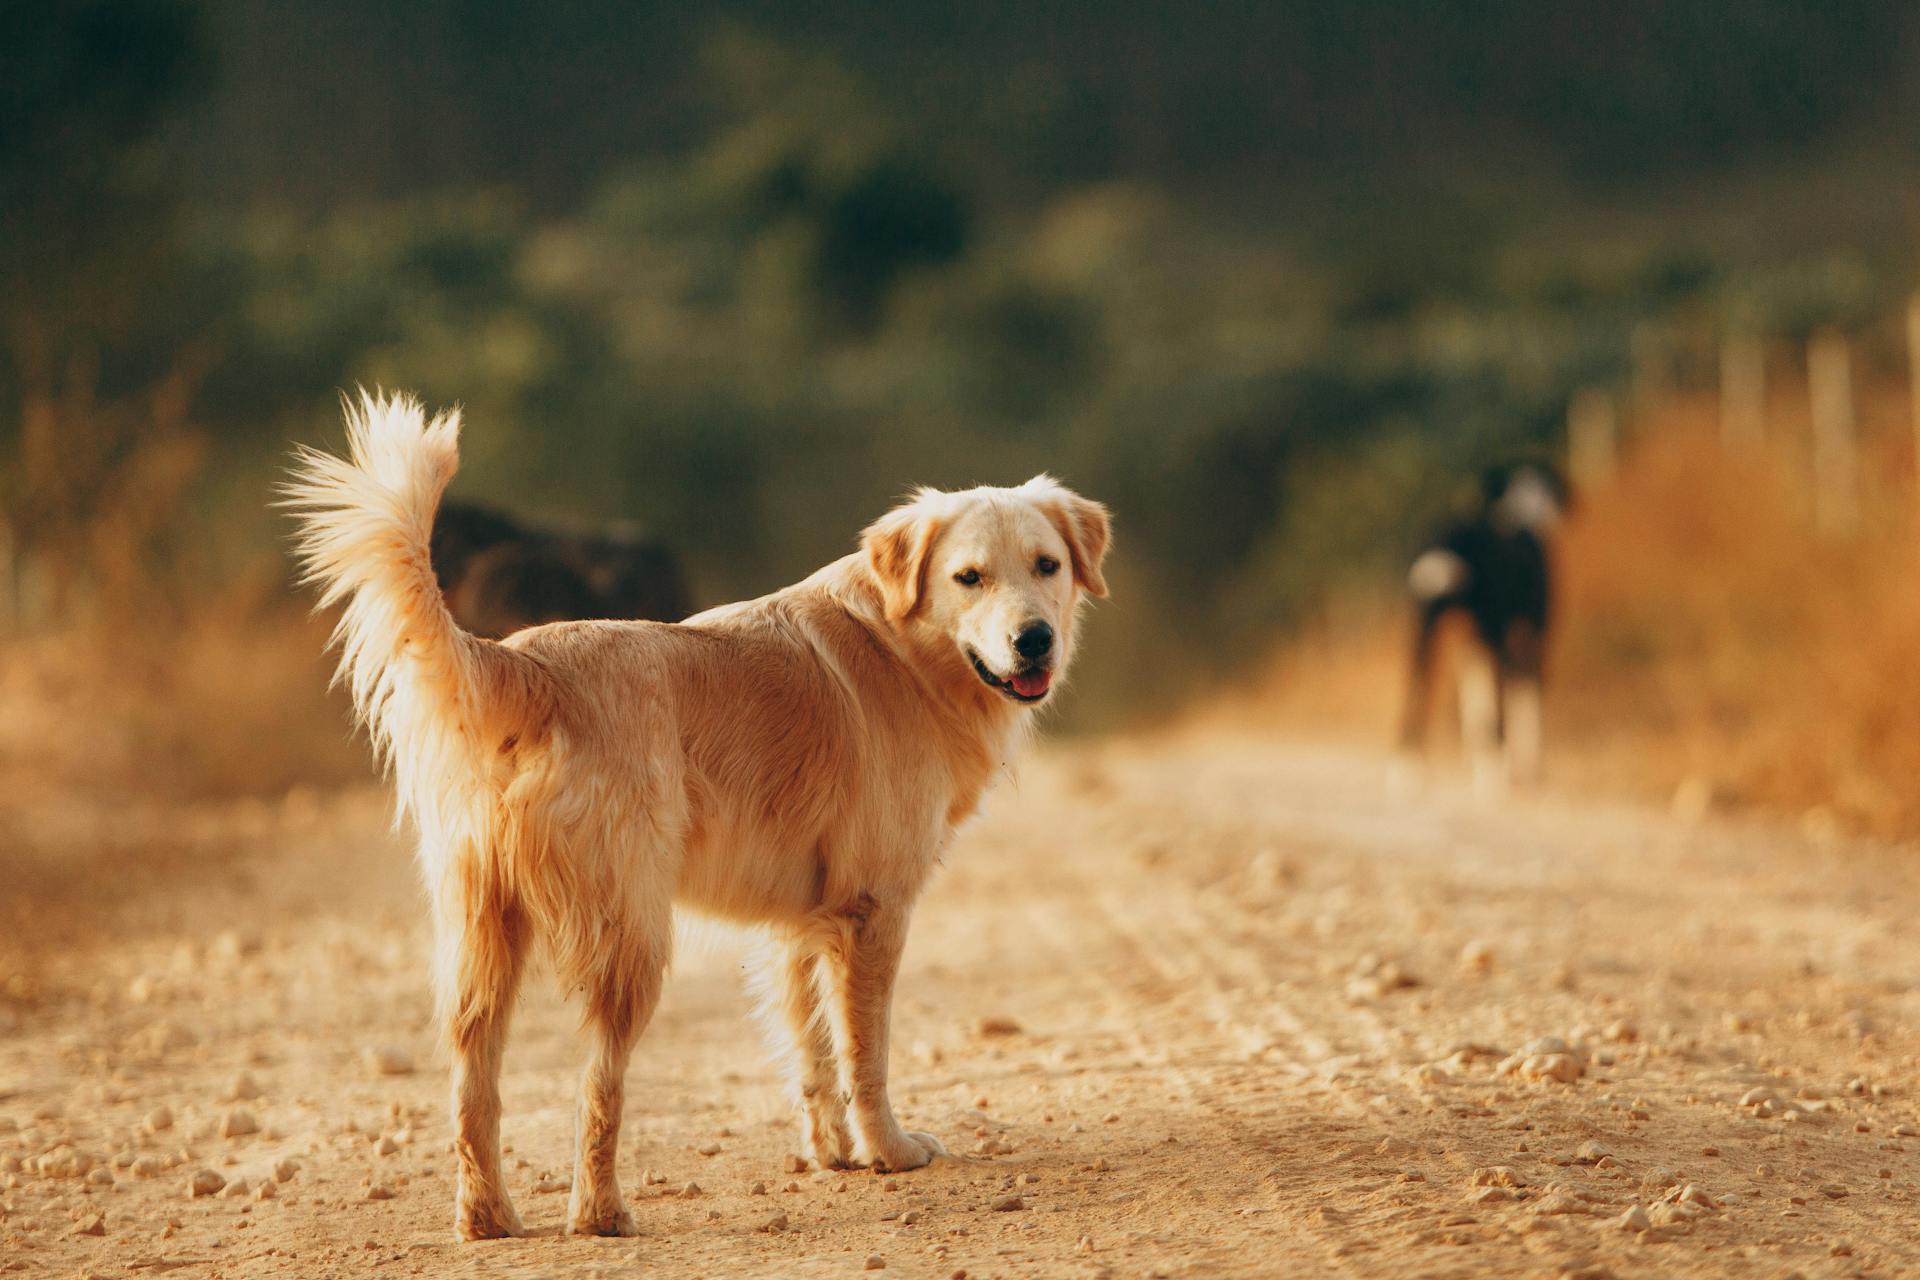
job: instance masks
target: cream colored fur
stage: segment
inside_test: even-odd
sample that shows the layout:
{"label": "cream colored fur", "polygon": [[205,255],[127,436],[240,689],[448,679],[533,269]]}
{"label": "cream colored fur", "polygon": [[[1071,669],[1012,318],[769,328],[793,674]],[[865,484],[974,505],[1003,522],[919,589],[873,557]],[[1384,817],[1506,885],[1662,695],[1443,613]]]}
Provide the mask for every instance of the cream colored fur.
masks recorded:
{"label": "cream colored fur", "polygon": [[539,626],[496,644],[459,631],[442,603],[427,552],[435,508],[457,465],[458,415],[427,416],[410,398],[363,396],[347,408],[348,458],[303,450],[286,498],[300,518],[299,553],[325,604],[340,602],[341,672],[414,827],[436,930],[435,986],[452,1047],[458,1235],[483,1239],[522,1231],[500,1172],[498,1075],[510,1016],[529,947],[544,944],[565,985],[583,991],[593,1044],[581,1087],[569,1231],[629,1235],[635,1228],[614,1176],[628,1054],[653,1012],[669,957],[672,904],[765,928],[765,1011],[787,1049],[807,1154],[824,1167],[916,1168],[943,1151],[935,1138],[902,1130],[887,1098],[890,998],[911,908],[955,830],[1012,760],[1030,726],[1029,708],[975,673],[974,656],[998,679],[1016,673],[1015,632],[1037,621],[1053,627],[1055,680],[1065,672],[1081,603],[1105,592],[1106,510],[1041,476],[1017,488],[920,493],[866,530],[859,550],[779,593],[702,613],[684,623],[576,622]]}

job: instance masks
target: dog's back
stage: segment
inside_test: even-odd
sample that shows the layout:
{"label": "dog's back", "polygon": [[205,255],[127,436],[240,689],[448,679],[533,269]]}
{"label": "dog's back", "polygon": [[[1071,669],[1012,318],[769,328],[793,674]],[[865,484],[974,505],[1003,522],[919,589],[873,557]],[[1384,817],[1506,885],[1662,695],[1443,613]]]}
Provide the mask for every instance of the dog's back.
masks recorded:
{"label": "dog's back", "polygon": [[678,620],[692,611],[691,601],[679,560],[670,549],[628,530],[574,533],[529,527],[494,509],[471,503],[447,503],[440,508],[433,531],[432,553],[436,577],[458,623],[472,633],[498,639],[535,624],[575,619]]}

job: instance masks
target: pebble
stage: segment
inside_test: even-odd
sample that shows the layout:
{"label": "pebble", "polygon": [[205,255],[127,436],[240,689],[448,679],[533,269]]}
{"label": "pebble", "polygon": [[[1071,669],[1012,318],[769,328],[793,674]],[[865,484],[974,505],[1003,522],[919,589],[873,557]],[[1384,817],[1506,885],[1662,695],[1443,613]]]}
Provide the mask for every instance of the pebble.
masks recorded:
{"label": "pebble", "polygon": [[257,1133],[260,1127],[256,1117],[248,1110],[236,1107],[230,1109],[223,1114],[219,1127],[220,1135],[227,1138],[239,1137]]}
{"label": "pebble", "polygon": [[170,1129],[174,1123],[174,1114],[169,1107],[162,1105],[151,1109],[143,1119],[143,1126],[150,1133],[158,1133]]}
{"label": "pebble", "polygon": [[695,1148],[698,1154],[707,1157],[715,1156],[722,1151],[721,1144],[710,1141]]}
{"label": "pebble", "polygon": [[760,1224],[756,1230],[767,1233],[775,1233],[787,1230],[789,1225],[788,1215],[784,1213],[777,1213]]}
{"label": "pebble", "polygon": [[400,1145],[391,1134],[383,1134],[378,1140],[375,1147],[377,1154],[383,1157],[397,1153],[400,1149]]}
{"label": "pebble", "polygon": [[175,1024],[160,1022],[148,1026],[131,1038],[130,1044],[138,1052],[148,1055],[159,1056],[192,1046],[196,1040],[191,1033]]}
{"label": "pebble", "polygon": [[1848,1188],[1839,1184],[1825,1184],[1819,1187],[1820,1193],[1827,1198],[1836,1200],[1846,1198],[1850,1193]]}
{"label": "pebble", "polygon": [[749,1189],[749,1194],[756,1196],[763,1196],[768,1194],[768,1187],[764,1181],[755,1181]]}
{"label": "pebble", "polygon": [[220,1192],[221,1198],[240,1199],[248,1197],[252,1193],[246,1178],[236,1178],[227,1184]]}
{"label": "pebble", "polygon": [[1465,1197],[1468,1203],[1477,1206],[1506,1202],[1513,1199],[1513,1193],[1506,1188],[1499,1186],[1486,1186],[1469,1190]]}
{"label": "pebble", "polygon": [[1512,1167],[1502,1165],[1477,1168],[1473,1173],[1471,1179],[1472,1185],[1480,1187],[1520,1187],[1526,1185],[1525,1181]]}
{"label": "pebble", "polygon": [[702,1189],[697,1182],[689,1181],[682,1188],[679,1194],[682,1198],[696,1198],[703,1194]]}
{"label": "pebble", "polygon": [[136,1157],[129,1169],[137,1178],[153,1178],[165,1170],[166,1166],[164,1161],[159,1157],[149,1154]]}
{"label": "pebble", "polygon": [[921,1220],[922,1214],[920,1210],[916,1209],[912,1209],[907,1211],[901,1215],[899,1220],[902,1225],[910,1226],[915,1224]]}
{"label": "pebble", "polygon": [[188,1185],[190,1199],[215,1195],[226,1185],[226,1178],[217,1172],[209,1169],[201,1169],[191,1175]]}
{"label": "pebble", "polygon": [[1007,1212],[1024,1210],[1027,1206],[1023,1198],[1017,1195],[1010,1195],[995,1199],[991,1204],[991,1210],[997,1212]]}
{"label": "pebble", "polygon": [[1569,1053],[1540,1053],[1527,1056],[1519,1065],[1518,1072],[1524,1078],[1532,1080],[1549,1080],[1561,1083],[1572,1083],[1584,1073],[1577,1059]]}
{"label": "pebble", "polygon": [[1490,972],[1494,966],[1494,954],[1492,946],[1484,940],[1474,939],[1464,944],[1458,956],[1459,967],[1467,972],[1483,973]]}
{"label": "pebble", "polygon": [[299,1165],[291,1159],[282,1159],[274,1165],[273,1175],[276,1180],[283,1183],[291,1180],[299,1170]]}
{"label": "pebble", "polygon": [[1573,1157],[1575,1164],[1588,1165],[1596,1164],[1601,1160],[1608,1157],[1611,1153],[1595,1141],[1586,1141],[1581,1143],[1577,1148]]}
{"label": "pebble", "polygon": [[1575,1215],[1587,1214],[1588,1210],[1586,1205],[1573,1197],[1562,1193],[1554,1193],[1542,1197],[1530,1206],[1532,1213],[1544,1216]]}
{"label": "pebble", "polygon": [[263,1179],[254,1190],[254,1195],[257,1200],[264,1201],[278,1198],[277,1183],[271,1179]]}
{"label": "pebble", "polygon": [[258,952],[261,948],[261,942],[256,936],[233,930],[226,930],[217,935],[209,947],[209,958],[218,961],[223,968],[229,971],[242,959]]}
{"label": "pebble", "polygon": [[383,1183],[375,1183],[367,1188],[364,1198],[370,1201],[381,1201],[393,1199],[395,1194],[393,1190]]}
{"label": "pebble", "polygon": [[1004,1037],[1020,1035],[1023,1031],[1021,1024],[1012,1018],[1002,1015],[981,1017],[975,1024],[975,1035],[984,1038]]}
{"label": "pebble", "polygon": [[414,1070],[414,1062],[411,1054],[401,1047],[390,1045],[368,1047],[363,1053],[363,1063],[371,1074],[382,1076],[395,1076],[411,1074]]}
{"label": "pebble", "polygon": [[1635,1205],[1626,1210],[1617,1221],[1617,1225],[1620,1229],[1633,1232],[1650,1231],[1652,1223],[1643,1207]]}
{"label": "pebble", "polygon": [[870,1271],[885,1269],[887,1264],[883,1256],[876,1254],[869,1254],[865,1260],[862,1269]]}
{"label": "pebble", "polygon": [[249,1072],[241,1071],[228,1086],[224,1099],[231,1102],[244,1102],[258,1100],[262,1095],[262,1088]]}
{"label": "pebble", "polygon": [[77,1236],[93,1236],[98,1237],[107,1235],[104,1214],[94,1213],[81,1221],[70,1233]]}

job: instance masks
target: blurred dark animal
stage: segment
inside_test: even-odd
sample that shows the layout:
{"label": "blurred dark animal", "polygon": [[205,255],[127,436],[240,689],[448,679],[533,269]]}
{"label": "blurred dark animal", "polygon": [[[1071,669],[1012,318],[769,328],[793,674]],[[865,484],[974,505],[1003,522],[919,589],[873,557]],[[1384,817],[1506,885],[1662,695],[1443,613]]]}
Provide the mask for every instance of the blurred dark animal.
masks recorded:
{"label": "blurred dark animal", "polygon": [[494,509],[475,504],[449,502],[440,508],[432,532],[430,558],[448,607],[464,629],[495,640],[530,626],[563,620],[600,619],[677,621],[692,611],[680,562],[669,549],[626,528],[584,533],[529,527]]}
{"label": "blurred dark animal", "polygon": [[1421,750],[1425,745],[1439,636],[1451,619],[1465,621],[1466,640],[1458,674],[1461,731],[1478,783],[1497,785],[1508,780],[1530,782],[1538,776],[1541,744],[1541,679],[1552,604],[1551,534],[1568,506],[1569,492],[1561,473],[1540,462],[1522,462],[1490,468],[1481,476],[1479,503],[1472,515],[1441,530],[1414,559],[1407,580],[1418,614],[1403,738],[1408,749]]}

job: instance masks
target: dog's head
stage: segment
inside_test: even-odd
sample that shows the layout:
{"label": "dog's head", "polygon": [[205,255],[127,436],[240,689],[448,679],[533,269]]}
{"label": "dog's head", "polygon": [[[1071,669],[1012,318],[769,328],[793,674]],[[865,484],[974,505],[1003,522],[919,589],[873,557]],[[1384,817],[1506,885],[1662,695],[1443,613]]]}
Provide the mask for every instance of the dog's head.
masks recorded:
{"label": "dog's head", "polygon": [[1566,480],[1556,468],[1536,460],[1526,460],[1487,468],[1481,475],[1482,507],[1497,526],[1510,531],[1527,530],[1543,537],[1554,530],[1570,506],[1571,496]]}
{"label": "dog's head", "polygon": [[870,526],[862,537],[867,564],[877,585],[888,621],[932,639],[950,642],[954,662],[968,666],[981,683],[1013,702],[1035,706],[1044,701],[1071,658],[1075,617],[1084,599],[1108,594],[1101,566],[1110,540],[1107,509],[1042,475],[1016,488],[985,487],[952,493],[926,489]]}

